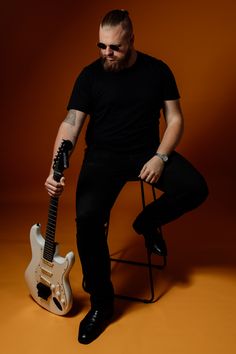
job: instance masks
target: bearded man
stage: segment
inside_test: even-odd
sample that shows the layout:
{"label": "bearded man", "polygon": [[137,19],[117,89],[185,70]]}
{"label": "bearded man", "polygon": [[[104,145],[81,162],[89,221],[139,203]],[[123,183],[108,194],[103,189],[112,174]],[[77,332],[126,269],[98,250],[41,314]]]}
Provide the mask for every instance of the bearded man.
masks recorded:
{"label": "bearded man", "polygon": [[[208,190],[204,178],[186,159],[174,150],[179,142],[183,132],[183,117],[180,106],[180,97],[173,74],[167,65],[162,61],[136,50],[134,46],[134,36],[132,23],[127,10],[112,10],[102,19],[99,30],[99,41],[97,45],[100,51],[100,58],[83,69],[76,80],[68,105],[68,114],[60,126],[54,146],[54,157],[62,139],[69,139],[75,145],[87,116],[89,117],[86,135],[86,148],[84,158],[77,185],[76,198],[77,245],[82,267],[85,290],[90,294],[91,308],[80,324],[78,339],[80,343],[88,344],[98,337],[112,318],[114,309],[114,293],[111,277],[110,257],[105,230],[105,226],[116,198],[127,181],[143,180],[153,185],[163,192],[157,200],[148,205],[137,217],[133,225],[136,232],[143,235],[150,252],[163,256],[167,255],[166,244],[159,231],[161,226],[172,221],[198,206],[207,198]],[[64,188],[64,178],[60,183],[54,182],[52,169],[44,185],[51,196],[59,196]],[[161,110],[167,126],[161,140],[159,136],[159,120]]]}

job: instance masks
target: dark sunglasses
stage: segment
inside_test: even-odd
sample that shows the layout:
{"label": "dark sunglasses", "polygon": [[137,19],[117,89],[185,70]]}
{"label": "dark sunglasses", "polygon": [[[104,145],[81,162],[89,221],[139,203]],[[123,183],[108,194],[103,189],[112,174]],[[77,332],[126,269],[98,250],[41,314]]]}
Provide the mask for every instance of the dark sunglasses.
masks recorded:
{"label": "dark sunglasses", "polygon": [[121,44],[117,45],[114,44],[108,45],[103,44],[105,43],[99,42],[98,41],[97,46],[99,49],[103,49],[104,50],[108,47],[113,51],[119,51],[121,46]]}

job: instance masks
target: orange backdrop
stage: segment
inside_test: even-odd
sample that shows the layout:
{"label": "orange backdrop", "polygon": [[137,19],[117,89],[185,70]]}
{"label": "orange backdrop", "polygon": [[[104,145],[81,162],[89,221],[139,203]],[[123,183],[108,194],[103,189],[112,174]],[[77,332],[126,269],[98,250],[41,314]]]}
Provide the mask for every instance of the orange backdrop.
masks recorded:
{"label": "orange backdrop", "polygon": [[[169,64],[175,75],[182,97],[182,105],[186,121],[185,135],[178,149],[202,171],[209,183],[212,198],[217,202],[219,196],[227,196],[229,202],[227,207],[233,207],[233,184],[235,180],[234,158],[233,153],[235,149],[235,70],[235,34],[236,24],[235,20],[236,4],[234,0],[216,1],[208,0],[189,1],[185,0],[173,1],[164,1],[148,0],[141,2],[135,0],[113,1],[44,0],[38,1],[26,0],[20,1],[13,0],[1,3],[1,31],[4,35],[1,44],[2,92],[1,96],[2,148],[1,195],[2,201],[24,198],[45,198],[43,183],[48,173],[54,139],[59,125],[66,113],[66,106],[75,78],[84,65],[94,60],[98,54],[96,45],[99,22],[104,13],[113,8],[126,8],[130,13],[134,23],[136,48],[160,58]],[[82,138],[72,159],[70,169],[67,173],[68,188],[67,196],[71,196],[74,190],[78,169],[81,162],[84,144]]]}

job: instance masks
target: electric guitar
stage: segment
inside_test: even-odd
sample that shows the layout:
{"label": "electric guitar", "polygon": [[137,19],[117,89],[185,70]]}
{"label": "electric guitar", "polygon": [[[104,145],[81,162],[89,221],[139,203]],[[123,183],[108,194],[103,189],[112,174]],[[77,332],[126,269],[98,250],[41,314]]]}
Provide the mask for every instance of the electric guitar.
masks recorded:
{"label": "electric guitar", "polygon": [[[59,246],[55,241],[55,235],[58,205],[59,197],[51,197],[49,205],[48,219],[45,240],[41,234],[41,226],[39,223],[32,226],[30,233],[30,238],[32,255],[32,259],[25,272],[25,279],[32,297],[40,306],[53,313],[59,315],[65,315],[71,308],[73,300],[71,288],[69,282],[69,274],[74,262],[74,253],[70,252],[64,257],[59,256]],[[54,170],[53,177],[58,183],[63,175],[64,169],[68,167],[68,153],[73,146],[70,140],[63,140],[54,160],[53,169]]]}

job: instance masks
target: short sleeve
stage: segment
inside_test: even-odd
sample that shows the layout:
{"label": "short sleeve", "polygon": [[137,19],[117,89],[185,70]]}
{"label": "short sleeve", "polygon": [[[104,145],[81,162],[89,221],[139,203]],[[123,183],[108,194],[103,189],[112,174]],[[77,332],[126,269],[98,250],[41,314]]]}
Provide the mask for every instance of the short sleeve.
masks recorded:
{"label": "short sleeve", "polygon": [[168,66],[168,65],[161,61],[161,65],[162,85],[162,97],[163,101],[168,100],[175,100],[180,98],[179,90],[178,90],[174,75],[173,74],[171,70]]}
{"label": "short sleeve", "polygon": [[73,109],[81,111],[87,113],[88,115],[90,111],[91,101],[91,83],[90,76],[86,68],[82,70],[82,71],[77,78],[75,82],[67,107],[68,110]]}

